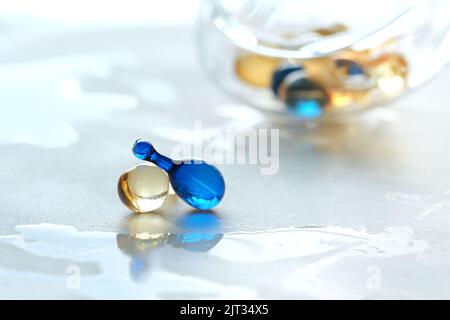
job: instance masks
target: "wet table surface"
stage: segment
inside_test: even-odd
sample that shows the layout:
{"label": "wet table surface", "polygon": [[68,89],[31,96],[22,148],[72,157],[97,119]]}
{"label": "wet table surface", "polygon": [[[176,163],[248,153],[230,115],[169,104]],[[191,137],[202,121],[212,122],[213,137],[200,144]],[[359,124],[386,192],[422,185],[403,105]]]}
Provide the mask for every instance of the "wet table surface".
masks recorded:
{"label": "wet table surface", "polygon": [[[172,24],[98,25],[83,27],[37,18],[23,26],[18,18],[2,15],[0,21],[0,155],[0,298],[370,298],[450,298],[450,279],[447,275],[450,265],[450,147],[449,69],[444,70],[428,84],[387,106],[344,121],[314,126],[302,126],[270,121],[266,115],[223,94],[202,71],[195,44],[195,32],[190,20]],[[174,147],[192,137],[195,123],[201,119],[204,133],[200,140],[214,145],[217,133],[230,129],[246,130],[270,128],[280,128],[279,150],[272,153],[273,158],[279,157],[278,173],[262,176],[259,164],[218,164],[227,182],[226,197],[213,212],[200,214],[172,196],[167,199],[163,208],[154,214],[132,215],[120,202],[116,191],[119,174],[138,162],[130,152],[133,141],[141,137],[151,139],[161,152],[170,154]]]}

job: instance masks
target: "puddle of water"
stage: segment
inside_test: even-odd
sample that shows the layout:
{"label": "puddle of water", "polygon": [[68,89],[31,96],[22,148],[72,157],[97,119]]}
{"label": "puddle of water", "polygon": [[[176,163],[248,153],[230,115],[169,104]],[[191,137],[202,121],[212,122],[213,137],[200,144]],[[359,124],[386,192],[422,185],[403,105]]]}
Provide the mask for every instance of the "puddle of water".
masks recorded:
{"label": "puddle of water", "polygon": [[[353,279],[343,281],[338,275],[349,270],[342,269],[343,263],[353,258],[364,259],[365,265],[374,259],[390,258],[422,253],[428,245],[423,241],[413,239],[412,228],[391,228],[382,233],[376,234],[339,227],[312,227],[279,229],[259,232],[243,232],[221,233],[221,220],[217,215],[193,213],[182,217],[173,224],[158,216],[146,215],[134,216],[128,220],[126,233],[78,231],[70,226],[47,224],[17,226],[15,235],[0,236],[0,297],[39,298],[47,297],[72,298],[76,297],[93,298],[244,298],[333,298],[362,298],[366,292],[357,286],[351,286]],[[366,276],[363,268],[362,275],[364,280]]]}

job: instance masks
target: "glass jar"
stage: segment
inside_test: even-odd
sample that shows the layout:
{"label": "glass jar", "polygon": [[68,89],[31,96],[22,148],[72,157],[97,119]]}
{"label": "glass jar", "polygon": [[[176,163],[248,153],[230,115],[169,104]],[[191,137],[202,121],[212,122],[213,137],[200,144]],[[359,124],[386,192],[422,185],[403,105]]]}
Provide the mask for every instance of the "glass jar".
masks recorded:
{"label": "glass jar", "polygon": [[423,83],[439,71],[450,60],[450,0],[388,0],[366,1],[344,0],[205,0],[201,6],[198,36],[201,59],[208,73],[227,92],[252,106],[298,119],[334,117],[384,104]]}

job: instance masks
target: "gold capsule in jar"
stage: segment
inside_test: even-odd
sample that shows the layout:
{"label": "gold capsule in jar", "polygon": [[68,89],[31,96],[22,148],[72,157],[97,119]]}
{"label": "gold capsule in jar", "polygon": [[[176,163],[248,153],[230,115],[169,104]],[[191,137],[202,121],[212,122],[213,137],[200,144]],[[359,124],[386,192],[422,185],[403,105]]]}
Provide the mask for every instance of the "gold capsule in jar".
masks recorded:
{"label": "gold capsule in jar", "polygon": [[371,73],[376,80],[379,91],[388,97],[397,95],[404,91],[407,87],[408,69],[408,65],[405,59],[400,54],[384,54],[369,63],[370,71]]}
{"label": "gold capsule in jar", "polygon": [[235,71],[238,78],[242,81],[249,85],[262,88],[270,88],[273,74],[279,65],[281,60],[275,58],[269,57],[253,54],[245,54],[237,58],[235,64]]}

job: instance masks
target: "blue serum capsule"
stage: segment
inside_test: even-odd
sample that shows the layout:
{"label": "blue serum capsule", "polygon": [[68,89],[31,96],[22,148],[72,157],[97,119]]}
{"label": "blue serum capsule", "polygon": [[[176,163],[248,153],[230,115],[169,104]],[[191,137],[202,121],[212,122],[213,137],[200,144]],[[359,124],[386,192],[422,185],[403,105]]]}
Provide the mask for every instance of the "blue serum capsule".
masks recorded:
{"label": "blue serum capsule", "polygon": [[133,152],[136,157],[140,159],[152,162],[165,171],[169,176],[170,183],[174,191],[180,198],[191,206],[197,209],[204,210],[212,209],[220,203],[225,193],[225,184],[223,176],[216,167],[202,160],[190,160],[174,161],[168,157],[158,153],[150,142],[142,140],[137,140],[133,147]]}

